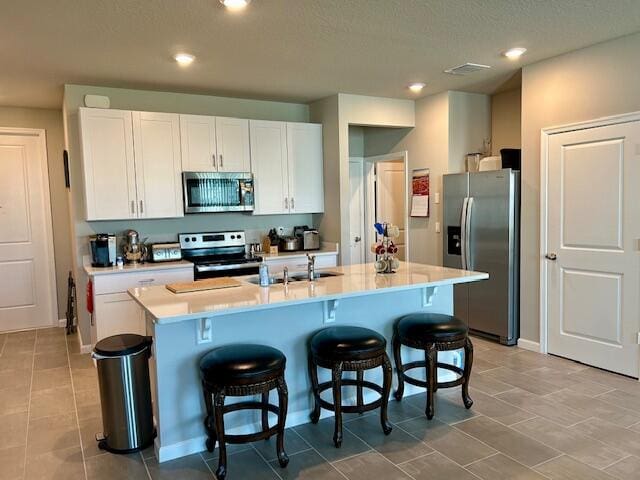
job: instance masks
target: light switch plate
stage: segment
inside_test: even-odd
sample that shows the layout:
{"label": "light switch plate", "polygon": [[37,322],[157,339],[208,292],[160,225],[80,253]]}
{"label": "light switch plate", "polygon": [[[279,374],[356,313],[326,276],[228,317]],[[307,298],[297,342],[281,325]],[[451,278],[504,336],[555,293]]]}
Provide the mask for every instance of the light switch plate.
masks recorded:
{"label": "light switch plate", "polygon": [[439,221],[438,220],[435,224],[435,232],[437,233],[441,233],[441,225]]}
{"label": "light switch plate", "polygon": [[434,195],[434,202],[435,204],[439,204],[440,202],[440,194],[439,192],[435,192]]}

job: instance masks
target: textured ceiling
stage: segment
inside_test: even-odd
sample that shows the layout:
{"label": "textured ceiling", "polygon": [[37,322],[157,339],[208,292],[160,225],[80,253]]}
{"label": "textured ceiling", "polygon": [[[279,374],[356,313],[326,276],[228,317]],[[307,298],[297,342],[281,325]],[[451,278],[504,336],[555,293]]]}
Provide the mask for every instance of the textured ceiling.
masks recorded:
{"label": "textured ceiling", "polygon": [[[520,66],[605,40],[640,31],[640,0],[254,0],[243,13],[228,13],[217,0],[1,0],[0,17],[0,105],[59,107],[64,83],[74,83],[213,94],[306,102],[339,92],[391,97],[413,98],[405,87],[411,80],[428,82],[422,95],[449,89],[490,92],[512,77]],[[492,65],[492,70],[465,77],[454,77],[441,73],[446,68],[468,61]],[[182,50],[196,54],[197,60],[190,68],[178,68],[171,55]],[[502,50],[514,46],[526,46],[530,51],[517,63],[499,56]]]}

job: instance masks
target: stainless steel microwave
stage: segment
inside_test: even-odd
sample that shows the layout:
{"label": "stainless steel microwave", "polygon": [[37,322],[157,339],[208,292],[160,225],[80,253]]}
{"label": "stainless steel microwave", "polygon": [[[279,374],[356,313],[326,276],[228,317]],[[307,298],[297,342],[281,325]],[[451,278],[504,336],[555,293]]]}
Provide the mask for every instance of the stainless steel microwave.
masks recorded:
{"label": "stainless steel microwave", "polygon": [[254,183],[252,174],[243,172],[239,173],[233,172],[183,172],[184,206],[185,213],[196,213],[238,211],[252,211],[254,207]]}

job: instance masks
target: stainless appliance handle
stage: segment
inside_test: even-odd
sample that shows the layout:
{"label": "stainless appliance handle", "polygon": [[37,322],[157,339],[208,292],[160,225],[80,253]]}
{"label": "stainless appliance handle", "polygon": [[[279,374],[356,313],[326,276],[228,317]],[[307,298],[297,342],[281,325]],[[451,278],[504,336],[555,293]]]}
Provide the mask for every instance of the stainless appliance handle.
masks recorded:
{"label": "stainless appliance handle", "polygon": [[470,240],[472,220],[472,214],[473,210],[474,198],[469,196],[467,203],[466,224],[465,240],[466,256],[467,271],[473,269],[473,262],[471,256],[471,251]]}
{"label": "stainless appliance handle", "polygon": [[195,268],[196,272],[206,272],[219,271],[241,269],[247,269],[259,267],[260,263],[258,262],[250,262],[252,263],[247,263],[231,265],[196,265]]}
{"label": "stainless appliance handle", "polygon": [[467,227],[466,229],[467,217],[467,211],[468,197],[464,197],[461,214],[461,235],[460,239],[461,247],[461,268],[466,271],[467,267],[467,260],[466,256],[467,252],[466,245],[466,235]]}

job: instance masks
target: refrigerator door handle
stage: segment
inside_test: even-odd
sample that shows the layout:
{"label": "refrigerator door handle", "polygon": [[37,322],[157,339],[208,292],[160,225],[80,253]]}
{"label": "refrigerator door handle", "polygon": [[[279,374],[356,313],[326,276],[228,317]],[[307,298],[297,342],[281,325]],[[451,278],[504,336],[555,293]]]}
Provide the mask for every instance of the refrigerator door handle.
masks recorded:
{"label": "refrigerator door handle", "polygon": [[467,268],[467,250],[466,246],[467,236],[467,208],[469,197],[464,197],[463,202],[461,216],[461,254],[461,268],[465,271]]}
{"label": "refrigerator door handle", "polygon": [[470,239],[472,217],[474,198],[470,196],[467,201],[466,216],[465,226],[466,230],[465,235],[465,242],[463,245],[466,251],[465,254],[466,265],[466,269],[470,270],[473,269],[473,264],[471,256]]}

